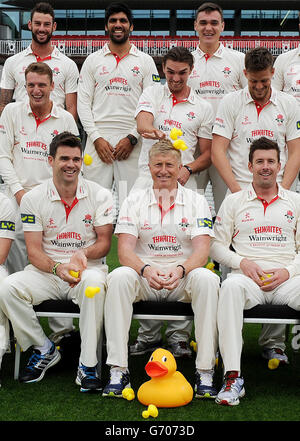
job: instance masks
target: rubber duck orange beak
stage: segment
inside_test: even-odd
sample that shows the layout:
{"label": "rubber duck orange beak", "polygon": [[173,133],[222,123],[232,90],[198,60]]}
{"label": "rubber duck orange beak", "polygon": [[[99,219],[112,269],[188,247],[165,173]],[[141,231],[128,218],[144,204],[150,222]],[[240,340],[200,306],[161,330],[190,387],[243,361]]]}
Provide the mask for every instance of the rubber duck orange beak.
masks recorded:
{"label": "rubber duck orange beak", "polygon": [[151,377],[160,377],[166,375],[168,372],[168,370],[166,366],[161,363],[157,361],[149,361],[145,367],[146,373]]}

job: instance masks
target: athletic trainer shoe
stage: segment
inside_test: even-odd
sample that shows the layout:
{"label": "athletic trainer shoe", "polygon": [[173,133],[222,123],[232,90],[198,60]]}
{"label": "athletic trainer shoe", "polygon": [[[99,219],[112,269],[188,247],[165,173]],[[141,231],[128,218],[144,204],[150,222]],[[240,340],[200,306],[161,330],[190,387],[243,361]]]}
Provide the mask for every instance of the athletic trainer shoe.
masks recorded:
{"label": "athletic trainer shoe", "polygon": [[173,356],[177,358],[191,358],[192,356],[192,351],[189,346],[187,342],[183,341],[178,341],[180,342],[175,342],[170,344],[169,347],[170,352],[172,352]]}
{"label": "athletic trainer shoe", "polygon": [[42,380],[45,374],[46,370],[53,366],[59,362],[61,358],[60,354],[53,342],[52,341],[52,345],[50,349],[46,354],[42,355],[39,350],[33,350],[33,353],[29,359],[28,364],[20,375],[19,378],[20,381],[26,383],[37,382]]}
{"label": "athletic trainer shoe", "polygon": [[162,340],[156,342],[150,343],[137,340],[136,340],[133,345],[130,345],[129,350],[131,356],[140,355],[141,355],[145,354],[149,352],[153,352],[158,348],[162,346]]}
{"label": "athletic trainer shoe", "polygon": [[238,371],[230,371],[226,372],[223,385],[215,400],[217,404],[233,406],[239,404],[239,398],[244,397],[245,393],[244,385],[244,381],[242,377],[238,377]]}
{"label": "athletic trainer shoe", "polygon": [[262,352],[262,357],[268,360],[274,359],[278,359],[280,363],[280,364],[284,365],[289,363],[287,355],[280,349],[278,348],[264,348]]}
{"label": "athletic trainer shoe", "polygon": [[97,373],[96,366],[94,367],[88,367],[82,364],[81,363],[78,367],[76,380],[75,381],[77,385],[81,386],[80,392],[96,392],[102,390],[101,383]]}
{"label": "athletic trainer shoe", "polygon": [[196,398],[215,398],[217,395],[217,391],[215,387],[214,388],[213,380],[214,370],[212,369],[213,370],[200,371],[196,370],[195,395]]}
{"label": "athletic trainer shoe", "polygon": [[104,388],[102,396],[121,397],[122,397],[122,392],[124,388],[131,388],[129,371],[124,372],[120,368],[116,367],[110,369],[110,380],[108,384]]}

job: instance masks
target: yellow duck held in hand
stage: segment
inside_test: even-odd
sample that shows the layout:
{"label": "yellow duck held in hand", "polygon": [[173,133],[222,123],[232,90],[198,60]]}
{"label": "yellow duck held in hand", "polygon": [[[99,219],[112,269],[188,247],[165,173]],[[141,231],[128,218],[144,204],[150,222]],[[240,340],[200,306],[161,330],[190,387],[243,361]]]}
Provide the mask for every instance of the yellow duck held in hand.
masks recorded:
{"label": "yellow duck held in hand", "polygon": [[174,356],[167,350],[160,348],[153,352],[148,363],[145,367],[146,372],[151,378],[150,380],[142,384],[139,389],[137,395],[138,400],[143,404],[148,406],[148,405],[152,404],[158,407],[170,407],[168,408],[183,406],[189,403],[193,398],[193,389],[189,382],[185,378],[177,369],[177,365]]}

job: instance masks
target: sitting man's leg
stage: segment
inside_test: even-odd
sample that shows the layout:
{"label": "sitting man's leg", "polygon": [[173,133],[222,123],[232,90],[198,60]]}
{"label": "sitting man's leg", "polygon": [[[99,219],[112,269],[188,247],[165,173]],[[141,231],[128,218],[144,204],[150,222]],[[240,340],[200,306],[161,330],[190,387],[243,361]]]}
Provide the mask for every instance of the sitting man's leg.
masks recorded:
{"label": "sitting man's leg", "polygon": [[241,356],[243,344],[242,332],[243,328],[243,310],[252,308],[258,304],[265,304],[264,294],[253,280],[241,274],[230,274],[222,284],[219,296],[218,313],[219,346],[224,366],[225,377],[223,386],[217,396],[216,400],[217,404],[234,405],[239,405],[239,398],[245,396],[244,381],[241,375]]}
{"label": "sitting man's leg", "polygon": [[83,271],[81,279],[77,286],[69,289],[68,297],[80,306],[80,314],[79,325],[81,340],[81,349],[78,369],[77,371],[76,384],[81,385],[81,392],[98,391],[102,389],[100,380],[97,373],[97,365],[98,361],[97,354],[97,348],[101,333],[103,330],[103,323],[104,307],[106,291],[106,272],[100,268],[94,268]]}
{"label": "sitting man's leg", "polygon": [[190,299],[194,314],[195,332],[195,338],[197,345],[196,368],[196,377],[195,386],[196,398],[215,398],[217,391],[214,386],[213,381],[216,354],[218,347],[217,316],[217,312],[219,285],[219,277],[215,274],[208,270],[203,268],[196,268],[187,275],[186,280],[185,291]]}
{"label": "sitting man's leg", "polygon": [[45,334],[34,311],[33,306],[49,299],[59,299],[59,295],[53,275],[34,270],[32,265],[28,265],[24,271],[18,272],[9,276],[2,281],[0,285],[0,307],[4,314],[11,322],[15,336],[23,351],[26,351],[29,347],[33,346],[33,353],[29,360],[27,365],[19,378],[21,382],[36,382],[42,380],[47,369],[53,366],[59,361],[61,357],[53,342],[50,341]]}
{"label": "sitting man's leg", "polygon": [[[131,324],[133,308],[132,304],[136,301],[149,299],[146,292],[146,283],[144,287],[142,278],[132,269],[128,267],[119,267],[109,274],[107,280],[108,286],[105,305],[105,327],[107,342],[107,365],[111,366],[110,375],[110,380],[103,391],[103,396],[109,396],[122,397],[122,389],[131,387],[128,366],[128,346],[129,332]],[[155,296],[150,299],[155,301]]]}

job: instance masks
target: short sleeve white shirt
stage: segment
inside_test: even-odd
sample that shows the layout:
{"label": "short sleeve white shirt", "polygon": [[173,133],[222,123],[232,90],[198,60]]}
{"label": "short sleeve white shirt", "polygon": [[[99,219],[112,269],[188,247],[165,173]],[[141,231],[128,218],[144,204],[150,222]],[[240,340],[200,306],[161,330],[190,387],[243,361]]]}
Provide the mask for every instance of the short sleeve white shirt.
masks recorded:
{"label": "short sleeve white shirt", "polygon": [[144,89],[149,86],[160,82],[156,66],[152,57],[140,51],[132,44],[129,53],[121,59],[111,52],[107,43],[102,49],[88,56],[83,64],[80,74],[78,89],[78,114],[85,130],[93,142],[99,137],[104,134],[119,133],[130,133],[137,136],[134,114],[140,96]]}
{"label": "short sleeve white shirt", "polygon": [[293,96],[297,99],[298,105],[300,105],[300,45],[299,47],[288,52],[280,54],[276,59],[274,65],[275,73],[274,71],[273,85],[277,90],[281,90]]}
{"label": "short sleeve white shirt", "polygon": [[258,109],[254,101],[249,92],[248,87],[244,89],[226,95],[220,104],[216,117],[213,132],[230,140],[230,144],[228,150],[228,154],[232,170],[237,181],[243,184],[252,182],[252,176],[247,167],[250,146],[254,139],[264,136],[278,143],[281,154],[281,170],[278,175],[278,181],[281,182],[285,165],[287,161],[287,151],[286,142],[300,137],[299,111],[295,98],[283,92],[278,91],[273,88],[269,103],[265,105],[262,109]]}
{"label": "short sleeve white shirt", "polygon": [[185,188],[178,184],[178,190],[175,202],[168,212],[163,215],[160,207],[157,202],[152,187],[145,190],[141,190],[129,195],[122,205],[115,230],[115,234],[125,233],[133,235],[137,238],[137,242],[135,252],[145,262],[160,265],[164,265],[179,264],[185,261],[192,253],[192,249],[191,240],[198,235],[205,235],[214,236],[212,218],[210,210],[205,197],[189,189]]}
{"label": "short sleeve white shirt", "polygon": [[243,72],[245,55],[241,52],[227,48],[221,42],[218,49],[213,55],[208,58],[198,45],[196,50],[192,52],[194,59],[194,67],[187,83],[195,90],[196,94],[205,99],[212,105],[215,115],[219,104],[223,97],[230,92],[241,89],[246,86],[247,82],[246,78]]}
{"label": "short sleeve white shirt", "polygon": [[[183,134],[180,138],[185,142],[188,148],[182,152],[182,160],[184,164],[194,161],[194,155],[198,142],[198,138],[212,139],[213,112],[210,104],[204,100],[195,95],[194,91],[191,89],[189,96],[186,100],[177,102],[168,88],[167,84],[158,86],[153,86],[146,89],[140,97],[136,112],[136,117],[142,110],[153,114],[154,119],[153,126],[165,133],[168,137],[171,131],[174,127],[182,130]],[[148,163],[149,161],[148,154],[151,147],[156,141],[143,139],[141,153],[139,159],[139,168],[144,172],[148,172]]]}
{"label": "short sleeve white shirt", "polygon": [[10,57],[5,61],[2,73],[1,82],[1,88],[6,89],[14,90],[14,97],[15,101],[19,101],[28,102],[28,96],[25,87],[25,71],[29,64],[38,61],[43,61],[50,67],[53,73],[54,89],[51,93],[50,97],[55,103],[61,107],[65,108],[65,95],[71,93],[77,92],[77,87],[79,72],[75,62],[61,52],[55,47],[54,48],[50,56],[39,60],[32,50],[30,45],[23,51]]}
{"label": "short sleeve white shirt", "polygon": [[[24,195],[21,201],[21,215],[24,232],[31,231],[43,231],[42,246],[45,253],[53,260],[64,263],[68,262],[74,253],[80,249],[89,247],[96,242],[96,236],[95,227],[111,224],[113,220],[112,211],[113,202],[111,192],[94,182],[79,178],[76,195],[77,203],[74,202],[68,214],[54,184],[52,179],[48,180]],[[102,258],[88,261],[89,266],[95,266],[102,264]]]}
{"label": "short sleeve white shirt", "polygon": [[16,216],[16,212],[10,199],[4,194],[0,191],[0,213],[1,211],[0,218],[0,238],[5,238],[15,240],[15,230]]}
{"label": "short sleeve white shirt", "polygon": [[[211,247],[211,257],[228,265],[237,271],[241,271],[239,266],[242,259],[247,258],[254,261],[264,269],[283,267],[287,268],[291,277],[300,273],[300,257],[299,253],[300,243],[300,194],[292,191],[285,190],[279,184],[278,195],[269,203],[257,197],[251,183],[246,189],[229,195],[224,200],[214,224],[215,235]],[[232,243],[235,252],[230,251],[228,246]]]}
{"label": "short sleeve white shirt", "polygon": [[53,103],[51,114],[42,121],[38,120],[34,115],[29,104],[22,102],[9,103],[2,112],[0,128],[0,173],[4,181],[9,188],[12,195],[23,189],[27,191],[52,176],[52,170],[48,163],[48,156],[50,143],[56,135],[64,131],[68,131],[78,136],[78,129],[74,119],[70,113]]}

